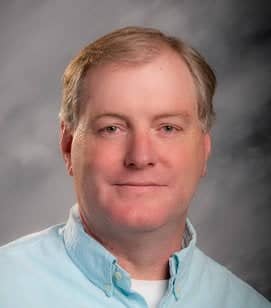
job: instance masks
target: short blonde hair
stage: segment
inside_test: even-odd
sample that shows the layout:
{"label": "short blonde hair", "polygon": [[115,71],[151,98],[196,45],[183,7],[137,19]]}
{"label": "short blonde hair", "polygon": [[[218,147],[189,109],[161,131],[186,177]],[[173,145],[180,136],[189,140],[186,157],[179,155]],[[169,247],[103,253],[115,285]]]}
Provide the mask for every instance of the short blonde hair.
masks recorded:
{"label": "short blonde hair", "polygon": [[80,112],[82,105],[82,92],[84,79],[87,72],[91,72],[91,68],[106,63],[119,63],[125,65],[141,64],[149,62],[166,48],[174,51],[184,60],[190,71],[194,80],[198,96],[197,106],[199,119],[205,132],[209,131],[212,125],[215,115],[212,101],[216,86],[216,78],[214,72],[202,56],[194,49],[187,45],[181,40],[175,37],[167,35],[156,29],[139,27],[126,27],[108,34],[91,43],[81,50],[77,56],[71,61],[65,70],[63,77],[63,92],[60,113],[60,118],[70,130],[74,130],[78,124]]}

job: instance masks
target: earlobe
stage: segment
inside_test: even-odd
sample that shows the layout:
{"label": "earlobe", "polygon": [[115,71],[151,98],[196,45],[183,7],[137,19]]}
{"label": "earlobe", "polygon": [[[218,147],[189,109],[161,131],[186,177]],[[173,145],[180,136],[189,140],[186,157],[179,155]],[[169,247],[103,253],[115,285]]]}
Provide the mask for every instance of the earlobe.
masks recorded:
{"label": "earlobe", "polygon": [[71,157],[71,150],[72,146],[73,136],[71,132],[67,127],[63,121],[61,121],[60,136],[60,147],[65,164],[67,169],[70,176],[73,176],[72,166]]}

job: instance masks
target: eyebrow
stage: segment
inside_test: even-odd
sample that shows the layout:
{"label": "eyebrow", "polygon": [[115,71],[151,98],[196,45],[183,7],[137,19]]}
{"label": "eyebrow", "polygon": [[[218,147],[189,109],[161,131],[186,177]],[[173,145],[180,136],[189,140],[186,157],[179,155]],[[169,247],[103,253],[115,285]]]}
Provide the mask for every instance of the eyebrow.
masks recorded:
{"label": "eyebrow", "polygon": [[113,117],[121,119],[125,121],[128,121],[128,117],[125,115],[119,113],[105,112],[107,113],[102,113],[97,115],[92,118],[92,121],[96,121],[100,119],[100,118],[107,117]]}
{"label": "eyebrow", "polygon": [[[154,116],[154,120],[158,120],[164,118],[180,118],[185,121],[188,122],[192,118],[189,112],[183,111],[184,112],[174,113],[175,112],[169,113],[164,113]],[[114,117],[128,122],[129,120],[128,116],[120,113],[109,112],[105,112],[97,115],[92,118],[92,121],[96,121],[104,117]]]}
{"label": "eyebrow", "polygon": [[192,118],[191,114],[185,111],[177,113],[165,113],[158,115],[153,118],[156,120],[158,120],[162,118],[181,118],[186,121],[188,121]]}

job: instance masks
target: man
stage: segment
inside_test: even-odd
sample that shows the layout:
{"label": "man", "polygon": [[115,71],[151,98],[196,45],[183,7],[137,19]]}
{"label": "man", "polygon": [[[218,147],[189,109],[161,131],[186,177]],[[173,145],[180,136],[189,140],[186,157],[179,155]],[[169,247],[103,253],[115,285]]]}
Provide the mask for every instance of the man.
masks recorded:
{"label": "man", "polygon": [[63,98],[60,112],[61,126],[60,146],[68,172],[72,176],[77,197],[77,203],[71,210],[67,224],[55,226],[39,233],[18,240],[3,247],[0,253],[1,280],[0,307],[116,307],[188,307],[229,308],[270,307],[270,303],[254,290],[223,267],[203,254],[196,246],[196,232],[187,218],[189,205],[200,179],[205,175],[207,162],[211,149],[210,130],[214,116],[212,102],[216,81],[212,70],[200,55],[181,41],[153,29],[131,27],[118,30],[101,38],[84,48],[69,65],[64,74]]}

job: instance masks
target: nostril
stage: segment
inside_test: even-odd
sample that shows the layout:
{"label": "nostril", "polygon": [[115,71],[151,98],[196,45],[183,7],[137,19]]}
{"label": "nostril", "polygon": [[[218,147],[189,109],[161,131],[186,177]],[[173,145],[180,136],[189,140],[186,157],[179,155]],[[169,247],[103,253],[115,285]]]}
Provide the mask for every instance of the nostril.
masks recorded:
{"label": "nostril", "polygon": [[153,145],[154,147],[153,141],[149,132],[143,131],[145,132],[134,132],[130,137],[127,146],[127,150],[124,161],[125,168],[136,169],[140,169],[154,166],[156,162],[156,155]]}
{"label": "nostril", "polygon": [[143,169],[147,167],[152,167],[156,164],[153,162],[145,161],[147,162],[141,161],[129,161],[128,163],[126,160],[124,164],[126,168],[133,169]]}

